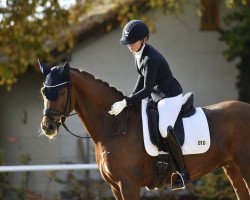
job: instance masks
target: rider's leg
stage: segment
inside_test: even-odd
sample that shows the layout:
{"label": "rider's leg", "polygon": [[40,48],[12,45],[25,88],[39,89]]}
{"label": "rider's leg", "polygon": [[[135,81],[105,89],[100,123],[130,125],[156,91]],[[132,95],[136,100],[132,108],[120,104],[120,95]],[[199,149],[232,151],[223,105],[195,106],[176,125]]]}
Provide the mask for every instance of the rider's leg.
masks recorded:
{"label": "rider's leg", "polygon": [[182,105],[183,101],[183,97],[181,93],[180,95],[179,95],[175,97],[165,98],[159,101],[157,107],[158,105],[159,119],[159,130],[163,138],[166,138],[168,133],[167,130],[168,126],[170,126],[174,127],[174,125],[180,112]]}
{"label": "rider's leg", "polygon": [[[170,154],[173,159],[178,172],[180,173],[183,179],[184,183],[188,181],[188,174],[187,174],[183,158],[181,147],[175,135],[173,128],[177,118],[181,109],[183,99],[182,94],[175,97],[162,99],[158,104],[159,118],[159,129],[161,134],[163,138],[166,138],[166,140],[169,146],[170,150]],[[177,189],[183,186],[183,184],[182,180],[180,176],[178,176],[176,181],[173,185],[174,189]]]}
{"label": "rider's leg", "polygon": [[177,169],[177,170],[180,174],[180,176],[177,176],[177,178],[175,182],[173,184],[173,189],[179,189],[184,187],[184,184],[188,182],[189,180],[189,176],[186,170],[186,169],[182,153],[181,147],[175,135],[173,128],[170,125],[168,128],[168,135],[166,138],[167,144],[168,142],[169,150],[171,152],[169,152],[173,159],[173,161]]}

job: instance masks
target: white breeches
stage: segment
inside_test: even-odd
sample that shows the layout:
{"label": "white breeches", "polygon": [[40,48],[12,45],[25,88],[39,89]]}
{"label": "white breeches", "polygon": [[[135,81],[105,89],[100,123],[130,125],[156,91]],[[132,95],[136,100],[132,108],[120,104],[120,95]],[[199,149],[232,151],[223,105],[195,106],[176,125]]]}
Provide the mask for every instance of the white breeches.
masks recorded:
{"label": "white breeches", "polygon": [[183,97],[181,93],[180,95],[174,97],[166,98],[163,99],[158,102],[159,121],[159,130],[163,138],[167,137],[167,130],[168,126],[170,126],[174,127],[176,121],[181,109],[183,101]]}

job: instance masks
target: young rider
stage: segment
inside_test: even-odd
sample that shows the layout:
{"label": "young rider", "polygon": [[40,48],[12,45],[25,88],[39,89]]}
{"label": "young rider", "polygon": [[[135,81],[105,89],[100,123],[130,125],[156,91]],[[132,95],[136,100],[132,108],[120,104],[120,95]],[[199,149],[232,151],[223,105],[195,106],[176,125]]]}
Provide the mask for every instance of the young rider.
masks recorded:
{"label": "young rider", "polygon": [[[166,60],[156,49],[147,43],[150,33],[146,24],[139,20],[132,20],[126,24],[123,30],[121,40],[120,38],[120,43],[127,46],[128,48],[133,54],[135,58],[135,62],[139,76],[133,92],[129,97],[113,104],[109,113],[112,115],[117,115],[127,106],[131,106],[145,98],[150,97],[153,101],[158,102],[159,120],[159,129],[162,137],[166,139],[169,145],[171,155],[174,159],[177,168],[185,183],[189,180],[183,160],[181,148],[178,142],[175,138],[172,127],[174,126],[182,106],[182,89],[179,83],[174,77]],[[178,177],[174,185],[173,186],[177,188],[182,185],[181,177]]]}

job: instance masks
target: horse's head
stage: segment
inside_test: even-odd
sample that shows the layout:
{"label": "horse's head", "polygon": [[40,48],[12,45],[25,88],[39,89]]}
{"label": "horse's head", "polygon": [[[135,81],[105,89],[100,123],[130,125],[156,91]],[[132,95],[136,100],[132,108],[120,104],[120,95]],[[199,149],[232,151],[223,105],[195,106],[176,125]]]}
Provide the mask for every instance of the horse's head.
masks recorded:
{"label": "horse's head", "polygon": [[74,108],[74,99],[72,93],[72,84],[69,77],[70,67],[68,63],[61,67],[56,66],[50,69],[45,65],[39,62],[39,64],[41,71],[45,77],[45,81],[43,87],[42,86],[41,91],[44,101],[44,105],[43,118],[41,122],[41,126],[42,134],[44,134],[51,139],[57,135],[58,129],[59,126],[64,123],[65,119]]}

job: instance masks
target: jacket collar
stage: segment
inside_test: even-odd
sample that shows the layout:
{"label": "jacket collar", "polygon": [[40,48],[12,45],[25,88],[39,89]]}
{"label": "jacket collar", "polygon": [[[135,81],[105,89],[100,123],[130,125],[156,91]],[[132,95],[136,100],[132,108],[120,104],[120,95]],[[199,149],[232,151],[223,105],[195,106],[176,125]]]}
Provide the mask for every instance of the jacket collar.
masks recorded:
{"label": "jacket collar", "polygon": [[148,44],[144,44],[146,45],[142,48],[144,49],[141,49],[142,53],[141,51],[141,55],[139,63],[140,66],[137,65],[137,61],[135,56],[135,65],[139,74],[141,74],[142,66],[143,62],[142,64],[143,59],[147,53],[149,46]]}
{"label": "jacket collar", "polygon": [[143,44],[143,45],[140,50],[140,51],[134,53],[134,55],[136,58],[141,57],[146,44]]}

